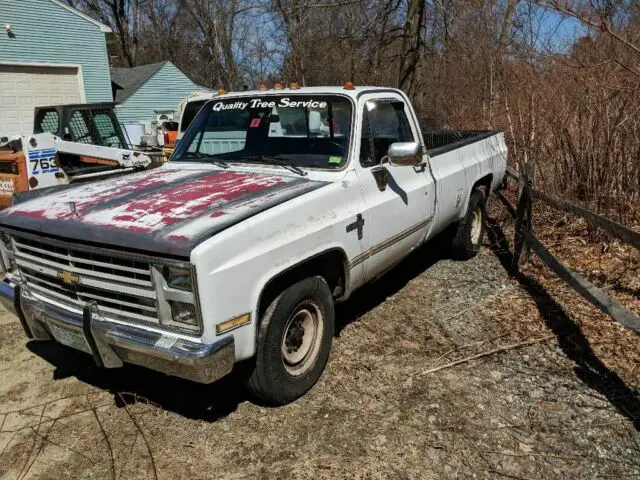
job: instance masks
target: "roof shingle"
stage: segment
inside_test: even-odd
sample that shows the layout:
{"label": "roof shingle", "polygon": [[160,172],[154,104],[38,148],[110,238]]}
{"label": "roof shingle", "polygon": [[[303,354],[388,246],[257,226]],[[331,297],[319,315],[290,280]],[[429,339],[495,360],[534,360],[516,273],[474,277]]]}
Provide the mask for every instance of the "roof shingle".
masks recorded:
{"label": "roof shingle", "polygon": [[157,63],[142,66],[129,68],[110,68],[111,80],[118,88],[115,93],[115,97],[114,101],[119,104],[123,102],[134,93],[147,81],[152,77],[168,62],[165,61]]}

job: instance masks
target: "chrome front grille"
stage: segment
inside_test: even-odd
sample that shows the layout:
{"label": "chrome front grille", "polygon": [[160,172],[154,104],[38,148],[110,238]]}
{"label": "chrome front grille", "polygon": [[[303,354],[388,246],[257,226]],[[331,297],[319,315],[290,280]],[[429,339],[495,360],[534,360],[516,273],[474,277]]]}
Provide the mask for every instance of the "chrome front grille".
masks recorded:
{"label": "chrome front grille", "polygon": [[[99,310],[104,316],[124,320],[133,320],[158,323],[156,292],[152,282],[150,262],[109,255],[95,249],[70,246],[42,238],[23,237],[19,235],[14,235],[13,242],[16,263],[21,275],[32,290],[48,300],[57,302],[80,310],[88,301],[96,301]],[[64,281],[67,274],[75,278],[73,282]]]}

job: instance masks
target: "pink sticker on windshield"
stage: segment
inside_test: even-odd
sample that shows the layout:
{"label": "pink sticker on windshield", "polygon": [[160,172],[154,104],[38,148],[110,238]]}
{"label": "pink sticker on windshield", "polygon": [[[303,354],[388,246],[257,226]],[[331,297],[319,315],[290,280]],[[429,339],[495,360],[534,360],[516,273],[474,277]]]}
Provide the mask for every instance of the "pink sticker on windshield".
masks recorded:
{"label": "pink sticker on windshield", "polygon": [[261,120],[260,118],[255,118],[251,120],[250,124],[250,128],[257,128],[260,126]]}

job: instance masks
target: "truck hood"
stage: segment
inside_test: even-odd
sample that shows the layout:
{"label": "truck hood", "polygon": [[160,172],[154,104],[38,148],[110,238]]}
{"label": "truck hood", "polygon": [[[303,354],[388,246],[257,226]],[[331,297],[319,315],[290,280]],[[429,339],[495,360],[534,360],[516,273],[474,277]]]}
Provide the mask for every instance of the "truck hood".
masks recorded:
{"label": "truck hood", "polygon": [[188,169],[167,165],[157,169],[83,185],[21,203],[0,212],[0,226],[107,246],[138,250],[187,258],[195,245],[244,219],[327,184],[303,178],[234,170]]}

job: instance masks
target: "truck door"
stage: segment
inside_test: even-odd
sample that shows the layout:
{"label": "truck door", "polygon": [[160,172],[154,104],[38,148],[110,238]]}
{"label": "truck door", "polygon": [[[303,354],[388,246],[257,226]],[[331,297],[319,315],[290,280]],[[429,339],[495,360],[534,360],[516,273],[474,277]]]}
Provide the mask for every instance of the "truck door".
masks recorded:
{"label": "truck door", "polygon": [[363,218],[370,223],[368,230],[370,237],[369,257],[366,261],[366,277],[370,279],[386,270],[420,244],[425,238],[433,219],[435,208],[435,186],[427,165],[427,157],[425,153],[423,166],[392,166],[385,160],[391,143],[423,141],[406,100],[398,94],[390,93],[388,97],[365,95],[360,99],[358,107],[362,113],[360,129],[359,162],[356,168],[361,184],[367,210]]}

